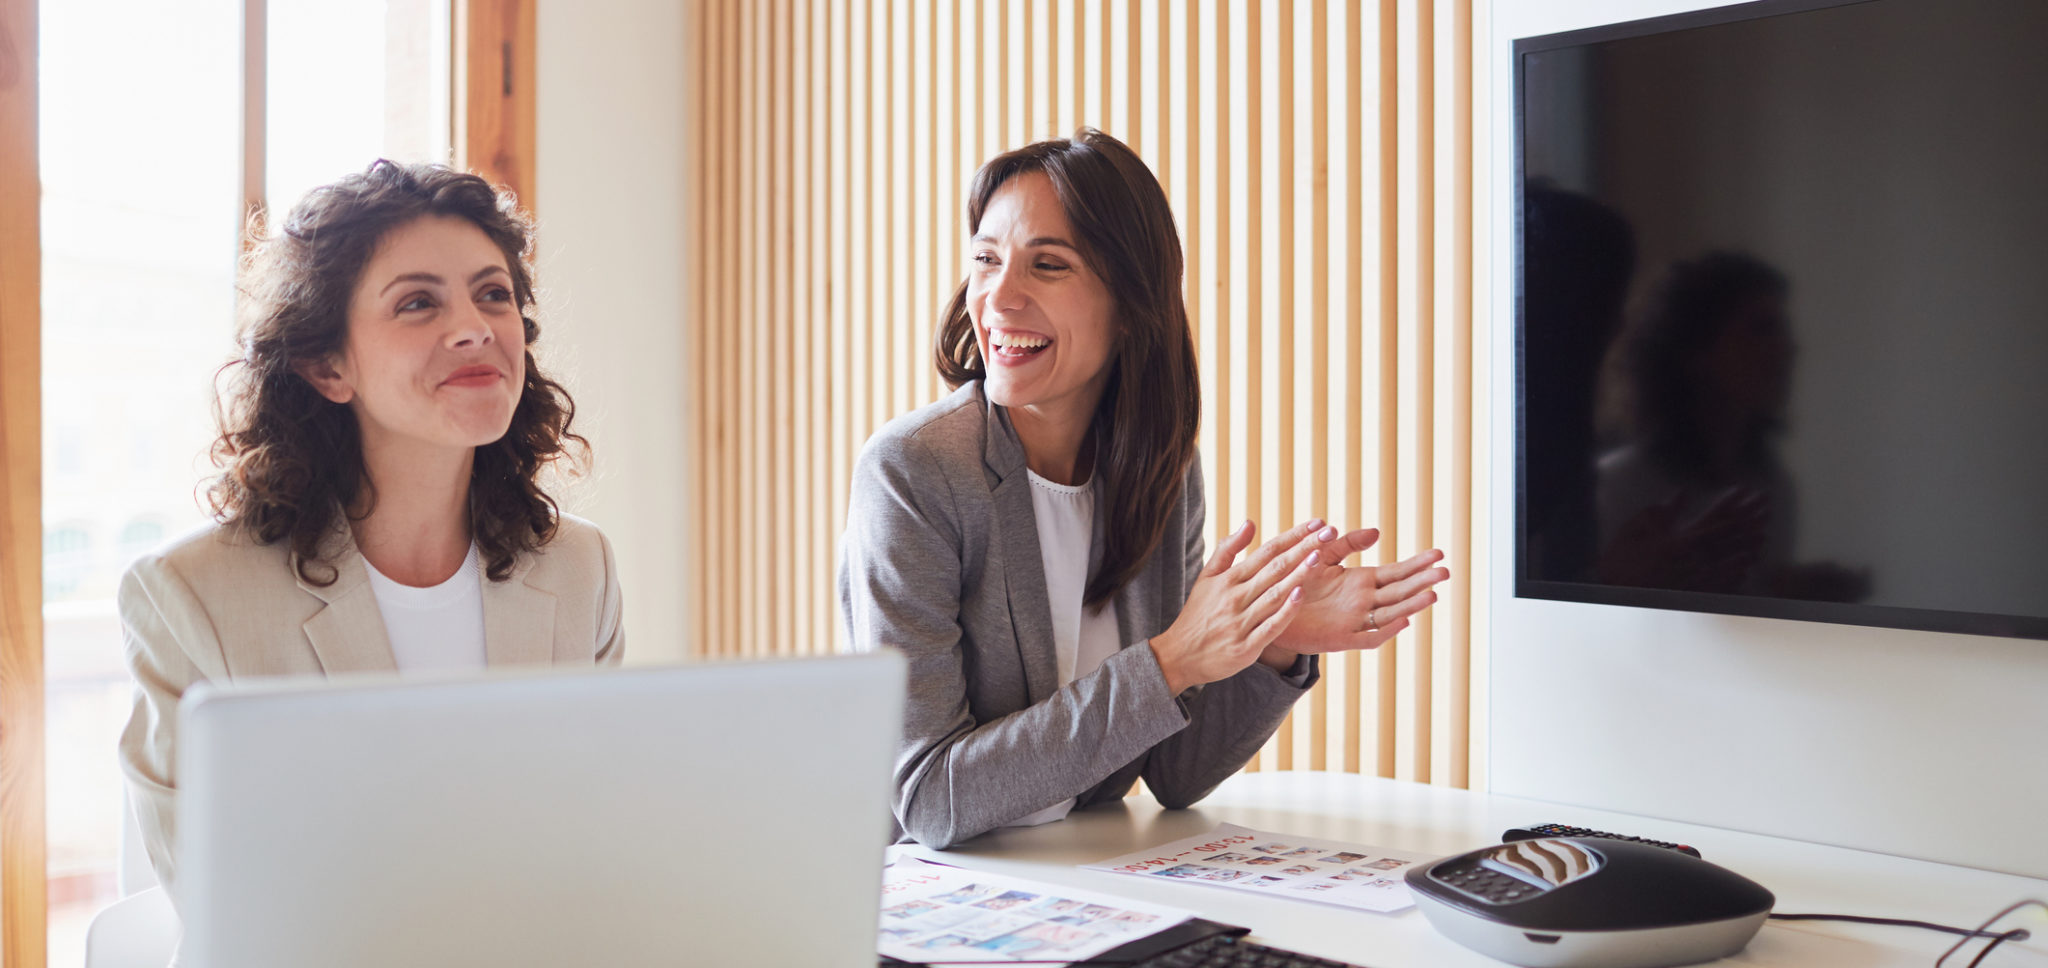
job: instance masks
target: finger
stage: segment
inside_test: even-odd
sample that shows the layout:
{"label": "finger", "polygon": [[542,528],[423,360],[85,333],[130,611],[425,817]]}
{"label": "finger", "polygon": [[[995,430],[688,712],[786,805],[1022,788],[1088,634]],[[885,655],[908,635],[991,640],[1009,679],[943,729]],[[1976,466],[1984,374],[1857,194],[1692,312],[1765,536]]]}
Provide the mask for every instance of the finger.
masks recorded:
{"label": "finger", "polygon": [[1279,580],[1260,594],[1248,611],[1252,621],[1261,622],[1284,603],[1287,597],[1302,588],[1320,557],[1317,551],[1311,550],[1293,568],[1279,576]]}
{"label": "finger", "polygon": [[1406,559],[1377,567],[1374,573],[1376,584],[1386,586],[1403,580],[1443,560],[1445,554],[1439,549],[1431,549]]}
{"label": "finger", "polygon": [[1385,630],[1395,623],[1403,620],[1433,605],[1438,599],[1437,594],[1431,589],[1403,599],[1393,604],[1379,607],[1374,610],[1374,616],[1377,620],[1381,630]]}
{"label": "finger", "polygon": [[1246,520],[1238,529],[1225,537],[1203,569],[1200,577],[1208,577],[1220,574],[1228,569],[1238,554],[1248,546],[1257,531],[1254,521]]}
{"label": "finger", "polygon": [[1367,528],[1350,532],[1342,536],[1342,547],[1341,560],[1364,551],[1376,544],[1380,537],[1380,532],[1376,529]]}
{"label": "finger", "polygon": [[1357,633],[1357,637],[1364,641],[1360,648],[1368,649],[1375,648],[1392,639],[1411,624],[1406,617],[1382,623],[1378,629]]}
{"label": "finger", "polygon": [[1301,613],[1303,597],[1298,586],[1288,593],[1276,611],[1257,626],[1248,638],[1247,647],[1253,650],[1262,650],[1273,642],[1292,622]]}
{"label": "finger", "polygon": [[1300,574],[1303,581],[1312,567],[1326,558],[1318,541],[1311,535],[1269,562],[1257,573],[1242,584],[1241,589],[1247,600],[1266,595],[1269,591]]}
{"label": "finger", "polygon": [[1275,558],[1303,543],[1314,532],[1324,527],[1325,523],[1319,518],[1303,523],[1275,537],[1239,561],[1230,572],[1233,581],[1241,581],[1257,573]]}
{"label": "finger", "polygon": [[1442,568],[1433,568],[1410,577],[1405,580],[1379,588],[1374,597],[1374,603],[1393,603],[1409,598],[1450,577],[1448,569]]}

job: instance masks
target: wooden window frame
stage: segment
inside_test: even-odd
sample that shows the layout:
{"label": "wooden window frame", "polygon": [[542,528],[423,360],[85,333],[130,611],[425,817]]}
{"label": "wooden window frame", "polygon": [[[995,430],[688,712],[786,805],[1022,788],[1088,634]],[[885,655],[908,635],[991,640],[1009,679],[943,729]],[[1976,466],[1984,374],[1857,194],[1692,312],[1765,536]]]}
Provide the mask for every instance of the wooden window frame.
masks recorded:
{"label": "wooden window frame", "polygon": [[[37,0],[0,0],[0,962],[12,968],[47,968],[48,926],[41,524],[41,190],[38,163]],[[514,191],[529,212],[534,206],[536,0],[452,0],[454,162]],[[266,0],[244,0],[244,34],[242,203],[245,216],[262,213],[265,173],[264,153]]]}

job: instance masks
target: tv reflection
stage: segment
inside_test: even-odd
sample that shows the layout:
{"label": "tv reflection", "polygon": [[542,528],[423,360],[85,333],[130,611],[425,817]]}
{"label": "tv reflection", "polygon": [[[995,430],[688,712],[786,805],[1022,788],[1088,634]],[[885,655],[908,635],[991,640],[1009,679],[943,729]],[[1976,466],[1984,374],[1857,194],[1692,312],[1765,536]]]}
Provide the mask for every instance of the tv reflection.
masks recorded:
{"label": "tv reflection", "polygon": [[1862,600],[1870,590],[1869,571],[1826,561],[1794,561],[1793,551],[1798,524],[1798,493],[1779,455],[1798,350],[1788,315],[1789,279],[1756,256],[1717,250],[1673,265],[1652,288],[1609,351],[1598,404],[1599,438],[1606,444],[1594,468],[1598,543],[1589,579],[1609,585],[1842,602]]}

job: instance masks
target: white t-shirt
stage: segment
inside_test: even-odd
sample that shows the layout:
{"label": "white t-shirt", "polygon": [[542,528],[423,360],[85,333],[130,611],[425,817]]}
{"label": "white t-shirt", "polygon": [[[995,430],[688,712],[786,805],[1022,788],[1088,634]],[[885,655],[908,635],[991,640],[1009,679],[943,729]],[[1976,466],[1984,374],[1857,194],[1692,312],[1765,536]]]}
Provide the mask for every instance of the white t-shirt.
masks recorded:
{"label": "white t-shirt", "polygon": [[479,551],[473,543],[463,563],[449,579],[431,587],[411,587],[387,578],[365,559],[365,564],[400,674],[481,671],[487,665],[482,605]]}
{"label": "white t-shirt", "polygon": [[[1082,485],[1060,485],[1027,470],[1052,620],[1059,684],[1063,687],[1095,670],[1122,647],[1114,600],[1091,612],[1083,606],[1092,551],[1095,478]],[[1072,798],[1012,822],[1011,826],[1031,826],[1063,818],[1077,802]]]}

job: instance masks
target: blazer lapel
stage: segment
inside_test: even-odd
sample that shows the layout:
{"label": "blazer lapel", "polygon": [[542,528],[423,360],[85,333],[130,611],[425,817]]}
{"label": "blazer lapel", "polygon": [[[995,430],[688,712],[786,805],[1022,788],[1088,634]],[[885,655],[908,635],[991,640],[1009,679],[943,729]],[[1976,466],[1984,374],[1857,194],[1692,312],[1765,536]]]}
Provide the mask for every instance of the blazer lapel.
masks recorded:
{"label": "blazer lapel", "polygon": [[352,672],[396,672],[396,665],[383,619],[368,579],[366,567],[344,521],[325,546],[322,557],[333,565],[337,579],[327,586],[313,585],[298,575],[298,556],[290,558],[295,579],[301,589],[324,602],[326,606],[301,625],[320,663],[323,674],[330,676]]}
{"label": "blazer lapel", "polygon": [[1032,704],[1051,696],[1058,688],[1057,660],[1043,563],[1022,447],[1001,408],[984,400],[988,417],[984,459],[992,478],[992,499],[996,513],[1008,607],[1021,663],[1025,673],[1028,699]]}
{"label": "blazer lapel", "polygon": [[519,556],[512,573],[505,581],[482,580],[482,589],[487,665],[492,667],[515,665],[545,665],[553,662],[555,596],[550,592],[527,583],[526,577],[535,562],[531,554]]}

